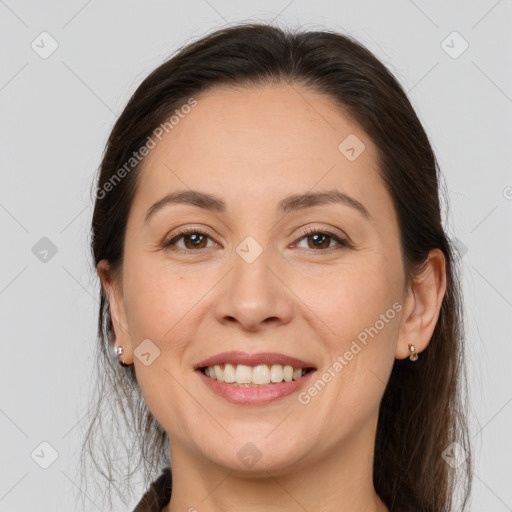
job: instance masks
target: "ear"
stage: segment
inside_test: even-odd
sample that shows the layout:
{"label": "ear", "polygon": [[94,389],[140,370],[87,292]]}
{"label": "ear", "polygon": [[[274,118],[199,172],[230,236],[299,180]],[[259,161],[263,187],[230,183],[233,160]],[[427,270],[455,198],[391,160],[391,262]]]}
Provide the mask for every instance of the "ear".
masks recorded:
{"label": "ear", "polygon": [[115,343],[116,347],[123,346],[124,349],[122,357],[123,362],[129,364],[131,357],[131,340],[129,332],[123,300],[122,285],[120,279],[116,279],[107,260],[103,259],[97,264],[97,272],[101,282],[104,291],[108,299],[111,318],[115,335]]}
{"label": "ear", "polygon": [[413,344],[418,354],[428,346],[437,323],[442,303],[446,290],[446,260],[443,252],[439,249],[433,249],[429,253],[426,263],[420,274],[414,277],[408,294],[405,301],[404,313],[395,354],[396,359],[404,359],[410,355],[409,344]]}

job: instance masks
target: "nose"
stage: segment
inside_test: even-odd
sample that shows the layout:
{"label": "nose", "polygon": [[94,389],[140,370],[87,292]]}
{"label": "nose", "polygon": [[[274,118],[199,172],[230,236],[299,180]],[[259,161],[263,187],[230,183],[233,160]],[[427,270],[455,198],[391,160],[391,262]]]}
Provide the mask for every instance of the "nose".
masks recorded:
{"label": "nose", "polygon": [[234,254],[233,267],[222,284],[215,308],[217,321],[226,325],[237,324],[245,330],[255,332],[269,327],[287,324],[292,319],[294,309],[293,294],[286,285],[286,279],[282,270],[275,260],[271,263],[268,251],[264,250],[253,262],[247,262],[237,254]]}

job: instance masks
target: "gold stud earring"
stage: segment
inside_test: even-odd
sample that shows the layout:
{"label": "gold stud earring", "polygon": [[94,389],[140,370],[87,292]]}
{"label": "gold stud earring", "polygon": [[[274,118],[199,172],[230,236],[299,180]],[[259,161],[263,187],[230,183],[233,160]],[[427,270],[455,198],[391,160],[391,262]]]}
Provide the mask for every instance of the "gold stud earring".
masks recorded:
{"label": "gold stud earring", "polygon": [[122,361],[119,356],[120,356],[123,354],[124,348],[121,346],[117,347],[116,347],[115,351],[116,355],[120,358],[118,360],[120,365],[124,367],[127,367],[131,365],[129,364],[127,364]]}
{"label": "gold stud earring", "polygon": [[416,353],[416,349],[414,345],[412,344],[408,344],[410,353],[409,359],[412,361],[416,361],[418,358],[418,354]]}

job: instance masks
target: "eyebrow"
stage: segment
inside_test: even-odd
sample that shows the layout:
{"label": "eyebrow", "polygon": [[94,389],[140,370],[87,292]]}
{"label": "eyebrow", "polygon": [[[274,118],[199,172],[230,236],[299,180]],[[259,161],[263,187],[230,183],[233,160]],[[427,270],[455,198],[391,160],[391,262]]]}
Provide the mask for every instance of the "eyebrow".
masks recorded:
{"label": "eyebrow", "polygon": [[[277,207],[277,212],[285,214],[293,211],[297,211],[316,206],[331,204],[342,204],[353,208],[369,220],[371,219],[370,213],[361,202],[350,196],[335,189],[330,190],[291,195],[280,201]],[[221,198],[208,193],[192,190],[175,191],[167,195],[152,205],[145,214],[145,222],[159,210],[165,206],[171,204],[187,204],[220,213],[225,213],[227,209],[226,202]]]}

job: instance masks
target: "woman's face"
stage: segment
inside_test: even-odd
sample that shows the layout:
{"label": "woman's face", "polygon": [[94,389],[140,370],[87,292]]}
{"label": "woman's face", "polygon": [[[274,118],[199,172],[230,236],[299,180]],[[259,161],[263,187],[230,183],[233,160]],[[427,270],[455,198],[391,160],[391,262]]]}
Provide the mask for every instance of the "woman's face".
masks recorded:
{"label": "woman's face", "polygon": [[[266,86],[251,90],[216,88],[196,97],[197,102],[147,155],[127,224],[122,274],[111,300],[117,344],[124,346],[123,360],[135,364],[137,379],[149,409],[169,435],[172,451],[238,471],[271,471],[275,474],[326,461],[340,453],[371,454],[379,406],[395,357],[405,357],[402,326],[406,299],[397,220],[390,197],[377,171],[377,149],[367,135],[335,106],[329,98],[296,85]],[[215,382],[222,389],[229,387],[227,397],[216,393],[196,366],[210,357],[235,350],[250,354],[277,353],[310,363],[314,368],[288,395],[248,403],[258,390]],[[193,191],[216,198],[211,202],[164,202],[152,209],[153,205],[172,193]],[[324,200],[290,200],[291,196],[325,193]],[[265,368],[250,364],[250,372],[265,376]],[[276,358],[263,359],[271,370]],[[285,382],[270,390],[291,388]],[[185,227],[193,232],[178,237]]]}

